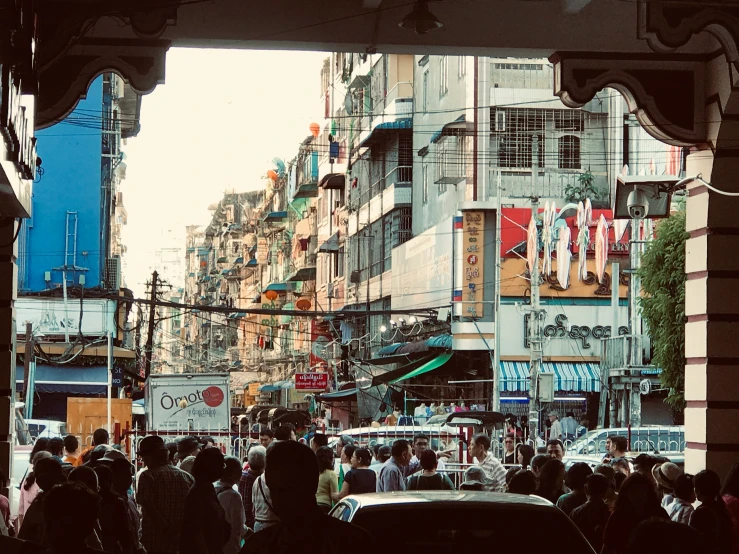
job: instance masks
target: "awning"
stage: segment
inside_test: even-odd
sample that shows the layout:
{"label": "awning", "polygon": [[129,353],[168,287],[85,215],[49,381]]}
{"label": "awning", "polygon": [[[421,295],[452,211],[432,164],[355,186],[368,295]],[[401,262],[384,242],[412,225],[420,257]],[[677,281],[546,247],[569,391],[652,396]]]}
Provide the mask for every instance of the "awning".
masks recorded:
{"label": "awning", "polygon": [[276,282],[275,283],[271,283],[265,288],[263,292],[271,291],[282,292],[287,292],[290,288],[287,282]]}
{"label": "awning", "polygon": [[437,369],[441,367],[451,360],[454,354],[453,352],[449,352],[430,358],[424,358],[397,370],[395,370],[373,378],[372,387],[384,383],[393,384],[419,376]]}
{"label": "awning", "polygon": [[431,139],[430,143],[436,143],[444,136],[457,135],[461,135],[472,131],[472,123],[466,123],[466,115],[461,115],[454,121],[445,125],[434,134]]}
{"label": "awning", "polygon": [[295,272],[294,274],[290,275],[287,281],[292,282],[298,282],[311,281],[316,279],[316,266],[314,265],[303,267]]}
{"label": "awning", "polygon": [[[433,360],[435,356],[425,356],[408,363],[396,369],[388,371],[382,374],[376,375],[372,378],[372,382],[371,386],[376,386],[392,382],[404,376],[418,368]],[[387,358],[380,358],[375,360],[379,363],[375,363],[371,360],[365,361],[365,363],[373,365],[382,365],[380,362]],[[392,357],[397,359],[397,356]]]}
{"label": "awning", "polygon": [[650,368],[648,369],[644,369],[640,372],[642,376],[657,376],[661,374],[663,369],[659,368]]}
{"label": "awning", "polygon": [[341,401],[356,401],[357,389],[355,388],[348,389],[317,395],[315,396],[315,400],[320,402]]}
{"label": "awning", "polygon": [[382,347],[378,353],[380,356],[401,355],[416,354],[429,351],[431,349],[446,349],[451,350],[452,346],[452,336],[449,334],[442,334],[430,338],[424,341],[414,341],[403,343],[397,343]]}
{"label": "awning", "polygon": [[369,86],[372,78],[368,75],[356,75],[352,81],[349,84],[347,88],[349,90],[361,88],[365,88]]}
{"label": "awning", "polygon": [[[600,364],[555,362],[542,363],[541,373],[555,373],[555,391],[584,392],[599,392],[601,384],[600,379]],[[501,392],[524,392],[529,390],[530,378],[530,362],[509,362],[503,361],[501,365]]]}
{"label": "awning", "polygon": [[318,251],[320,253],[337,253],[339,249],[339,233],[338,231],[335,233],[319,246]]}
{"label": "awning", "polygon": [[282,221],[287,219],[287,211],[278,211],[276,212],[271,212],[267,213],[263,219],[264,222],[273,222]]}
{"label": "awning", "polygon": [[389,356],[395,354],[398,349],[404,344],[402,343],[395,343],[381,348],[378,353],[381,356]]}
{"label": "awning", "polygon": [[[34,384],[36,393],[56,393],[86,395],[99,395],[107,393],[108,373],[107,366],[103,365],[93,366],[65,365],[53,366],[36,364]],[[16,390],[20,391],[23,387],[24,367],[20,365],[16,365]]]}
{"label": "awning", "polygon": [[254,258],[253,258],[249,260],[248,261],[246,265],[248,267],[253,267],[257,266],[257,260]]}
{"label": "awning", "polygon": [[259,387],[258,388],[258,392],[276,392],[282,389],[281,388],[281,387],[275,383],[276,384],[264,384]]}
{"label": "awning", "polygon": [[358,146],[358,148],[370,146],[372,142],[379,140],[386,132],[401,130],[408,130],[412,129],[412,118],[404,118],[394,121],[381,123],[374,127],[370,133]]}
{"label": "awning", "polygon": [[340,190],[345,188],[345,182],[346,178],[345,174],[335,174],[331,173],[324,176],[320,181],[319,186],[327,190],[333,189],[334,190]]}

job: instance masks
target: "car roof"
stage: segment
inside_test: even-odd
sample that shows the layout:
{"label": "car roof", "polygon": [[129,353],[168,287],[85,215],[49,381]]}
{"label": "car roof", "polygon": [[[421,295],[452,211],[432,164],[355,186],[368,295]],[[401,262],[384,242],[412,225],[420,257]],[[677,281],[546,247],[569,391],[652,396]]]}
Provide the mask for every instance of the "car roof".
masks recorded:
{"label": "car roof", "polygon": [[522,508],[527,507],[548,508],[553,506],[550,502],[540,497],[505,493],[496,493],[476,491],[404,491],[402,492],[380,493],[370,493],[346,497],[353,502],[351,503],[361,508],[394,505],[413,505],[424,504],[432,502],[436,504],[468,504],[479,503],[494,504],[511,508]]}
{"label": "car roof", "polygon": [[363,427],[344,430],[335,435],[336,437],[345,436],[351,437],[372,434],[392,434],[412,436],[417,433],[421,433],[434,435],[441,434],[446,434],[458,436],[459,430],[444,424],[431,424],[433,425],[413,426],[400,426]]}

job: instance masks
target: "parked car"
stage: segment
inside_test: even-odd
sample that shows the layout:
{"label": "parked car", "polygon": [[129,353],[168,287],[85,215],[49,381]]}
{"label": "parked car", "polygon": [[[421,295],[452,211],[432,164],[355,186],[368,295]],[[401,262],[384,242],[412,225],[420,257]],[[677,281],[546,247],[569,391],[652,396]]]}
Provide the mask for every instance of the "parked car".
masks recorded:
{"label": "parked car", "polygon": [[40,437],[49,438],[53,438],[57,437],[62,438],[67,435],[66,422],[54,420],[34,419],[27,419],[26,421],[27,429],[34,441]]}
{"label": "parked car", "polygon": [[[572,465],[576,463],[581,462],[588,464],[592,469],[601,464],[603,457],[599,455],[595,456],[571,456],[567,455],[562,459],[566,469],[569,470]],[[681,470],[684,466],[684,453],[668,453],[666,454],[654,454],[652,455],[663,457],[669,461],[676,464]],[[639,453],[626,453],[626,459],[629,461],[632,472],[633,470],[633,461]]]}
{"label": "parked car", "polygon": [[642,426],[644,427],[600,429],[591,430],[568,445],[566,449],[566,456],[594,456],[606,454],[606,441],[608,437],[616,435],[626,437],[629,441],[629,451],[639,453],[672,453],[683,452],[685,448],[685,437],[684,426]]}
{"label": "parked car", "polygon": [[550,537],[546,549],[551,552],[573,554],[593,554],[593,549],[568,517],[548,501],[534,496],[464,491],[415,491],[411,492],[366,494],[346,497],[333,508],[330,516],[362,526],[382,545],[392,545],[393,550],[421,551],[427,547],[431,553],[441,551],[446,547],[469,546],[491,548],[496,552],[516,552],[522,549],[522,540],[534,531],[540,537]]}

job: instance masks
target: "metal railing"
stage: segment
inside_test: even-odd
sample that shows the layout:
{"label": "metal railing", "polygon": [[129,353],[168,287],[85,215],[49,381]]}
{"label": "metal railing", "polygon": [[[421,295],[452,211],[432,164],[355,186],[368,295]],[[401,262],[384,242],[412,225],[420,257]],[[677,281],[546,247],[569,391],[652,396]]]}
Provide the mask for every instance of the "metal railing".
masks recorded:
{"label": "metal railing", "polygon": [[386,183],[398,185],[401,184],[412,183],[413,177],[413,169],[412,165],[407,166],[399,165],[394,167],[386,174],[385,179]]}

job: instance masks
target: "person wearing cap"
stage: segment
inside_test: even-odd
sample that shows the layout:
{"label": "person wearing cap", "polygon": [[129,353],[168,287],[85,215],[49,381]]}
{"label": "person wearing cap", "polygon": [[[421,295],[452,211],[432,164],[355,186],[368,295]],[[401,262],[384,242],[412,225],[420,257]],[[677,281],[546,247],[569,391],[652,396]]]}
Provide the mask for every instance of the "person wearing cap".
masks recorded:
{"label": "person wearing cap", "polygon": [[559,440],[563,440],[562,424],[558,417],[558,413],[553,411],[548,414],[549,420],[551,423],[549,438],[551,440],[555,439]]}
{"label": "person wearing cap", "polygon": [[188,493],[194,482],[192,476],[169,463],[169,452],[160,436],[150,435],[141,440],[137,452],[148,468],[140,475],[137,491],[137,500],[142,510],[141,533],[141,542],[148,554],[176,554],[179,548],[184,518],[184,508]]}
{"label": "person wearing cap", "polygon": [[463,481],[458,490],[481,491],[485,491],[485,474],[481,467],[477,466],[471,466],[465,470]]}
{"label": "person wearing cap", "polygon": [[666,509],[674,502],[674,485],[676,480],[683,472],[677,465],[671,462],[666,462],[652,467],[652,474],[654,479],[657,484],[657,488],[662,497],[661,502],[662,507]]}
{"label": "person wearing cap", "polygon": [[197,455],[202,449],[202,445],[198,438],[193,436],[185,437],[177,441],[178,458],[180,459],[179,468],[191,474],[193,465]]}

